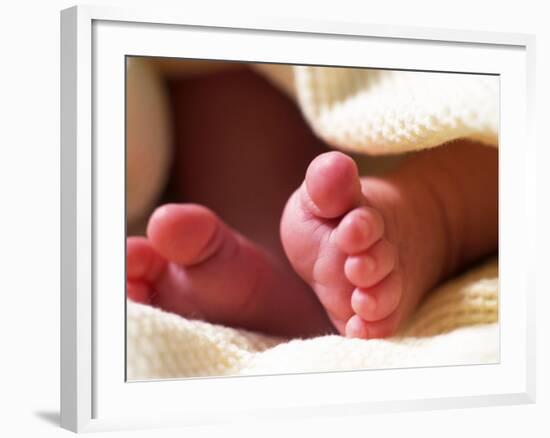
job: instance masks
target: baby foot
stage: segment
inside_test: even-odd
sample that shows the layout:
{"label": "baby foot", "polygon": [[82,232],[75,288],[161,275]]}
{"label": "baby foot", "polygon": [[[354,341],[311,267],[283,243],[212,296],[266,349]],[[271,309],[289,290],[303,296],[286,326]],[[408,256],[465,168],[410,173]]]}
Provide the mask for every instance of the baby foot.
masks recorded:
{"label": "baby foot", "polygon": [[392,335],[413,311],[424,294],[445,277],[471,262],[489,254],[498,247],[498,154],[491,148],[459,143],[417,155],[383,178],[359,178],[354,161],[340,152],[328,152],[314,159],[300,188],[293,193],[286,205],[281,222],[281,240],[292,267],[230,228],[207,208],[192,204],[169,204],[157,209],[149,220],[146,238],[127,238],[127,292],[129,298],[185,316],[277,335],[306,337],[329,333],[335,329],[350,337],[375,338]]}
{"label": "baby foot", "polygon": [[[418,275],[408,276],[407,264],[417,265],[409,260],[409,254],[419,258],[423,257],[422,245],[413,245],[417,253],[403,250],[397,244],[411,215],[393,183],[380,179],[360,180],[356,166],[352,159],[339,152],[329,152],[319,156],[309,165],[303,185],[290,197],[283,215],[281,227],[281,238],[288,257],[296,272],[312,287],[338,331],[350,337],[371,338],[385,337],[394,333],[403,319],[411,313],[429,284],[435,280],[433,275],[424,270],[425,278],[417,282]],[[417,243],[409,239],[407,244]]]}
{"label": "baby foot", "polygon": [[322,308],[307,286],[288,266],[282,265],[267,252],[227,226],[210,209],[194,204],[168,204],[157,209],[150,218],[147,230],[147,238],[131,237],[127,239],[127,295],[131,300],[152,305],[183,316],[280,335],[292,336],[297,334],[311,336],[329,331],[331,327]]}

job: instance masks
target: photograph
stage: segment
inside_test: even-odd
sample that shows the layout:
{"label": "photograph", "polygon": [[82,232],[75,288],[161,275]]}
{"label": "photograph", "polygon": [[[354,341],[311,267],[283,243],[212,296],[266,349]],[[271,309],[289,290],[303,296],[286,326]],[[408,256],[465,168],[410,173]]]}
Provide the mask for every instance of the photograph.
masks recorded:
{"label": "photograph", "polygon": [[500,75],[483,73],[404,70],[326,65],[288,64],[125,55],[125,291],[126,381],[350,371],[377,369],[492,364],[500,362],[499,289],[499,177]]}

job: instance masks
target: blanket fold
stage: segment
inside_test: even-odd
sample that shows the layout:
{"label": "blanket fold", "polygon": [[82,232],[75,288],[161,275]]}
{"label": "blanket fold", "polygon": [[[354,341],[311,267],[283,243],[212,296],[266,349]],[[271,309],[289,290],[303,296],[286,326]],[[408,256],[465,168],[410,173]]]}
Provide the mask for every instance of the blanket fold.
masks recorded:
{"label": "blanket fold", "polygon": [[351,68],[336,68],[301,66],[274,66],[256,64],[254,68],[295,99],[314,131],[328,144],[339,149],[376,155],[400,153],[434,147],[459,138],[467,138],[494,146],[498,145],[499,103],[499,76],[453,73],[443,73]]}

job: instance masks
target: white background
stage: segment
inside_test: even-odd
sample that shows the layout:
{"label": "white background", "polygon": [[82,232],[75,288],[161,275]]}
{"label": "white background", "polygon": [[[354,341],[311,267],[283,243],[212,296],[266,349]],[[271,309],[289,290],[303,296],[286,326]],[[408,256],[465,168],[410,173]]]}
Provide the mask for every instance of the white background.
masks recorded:
{"label": "white background", "polygon": [[[57,429],[59,393],[59,10],[74,4],[68,1],[54,0],[46,2],[33,0],[2,7],[0,31],[1,64],[0,70],[0,198],[3,206],[0,216],[0,266],[2,302],[0,314],[0,436],[68,436],[69,432]],[[537,369],[537,405],[333,418],[304,420],[274,424],[244,424],[218,429],[204,427],[187,430],[124,432],[101,434],[107,436],[208,436],[213,435],[278,436],[282,434],[328,436],[345,433],[368,435],[447,436],[516,435],[543,436],[549,434],[550,388],[548,373],[550,318],[545,314],[550,307],[547,287],[540,277],[537,301]],[[498,2],[463,1],[458,3],[435,1],[407,1],[355,2],[340,0],[327,3],[287,1],[259,2],[233,0],[229,2],[203,2],[202,10],[231,8],[261,15],[288,16],[371,23],[537,33],[537,125],[539,133],[547,126],[550,68],[550,33],[547,29],[549,16],[543,9],[544,1]],[[547,140],[540,135],[538,167],[539,187],[538,234],[539,273],[547,272],[549,236],[546,224],[550,223],[548,212],[550,179]],[[160,7],[198,8],[198,1],[156,1]],[[135,1],[96,1],[95,3],[128,6],[148,3]]]}

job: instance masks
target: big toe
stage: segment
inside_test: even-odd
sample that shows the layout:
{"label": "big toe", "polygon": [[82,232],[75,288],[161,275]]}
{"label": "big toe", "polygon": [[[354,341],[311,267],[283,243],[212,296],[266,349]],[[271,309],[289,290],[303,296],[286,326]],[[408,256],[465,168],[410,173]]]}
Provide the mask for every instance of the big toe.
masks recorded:
{"label": "big toe", "polygon": [[211,256],[218,247],[221,222],[215,214],[207,208],[196,204],[167,204],[155,210],[149,221],[147,229],[147,235],[153,247],[169,261],[186,266],[191,266],[202,262]]}
{"label": "big toe", "polygon": [[362,199],[360,181],[356,164],[350,157],[340,152],[332,151],[318,156],[312,161],[307,170],[304,184],[301,191],[303,201],[307,209],[316,216],[328,219],[336,218],[341,216],[354,207],[359,205]]}
{"label": "big toe", "polygon": [[150,303],[152,290],[151,286],[162,274],[166,266],[166,261],[153,248],[148,240],[142,237],[128,237],[126,245],[126,266],[127,296],[134,301],[147,304]]}

